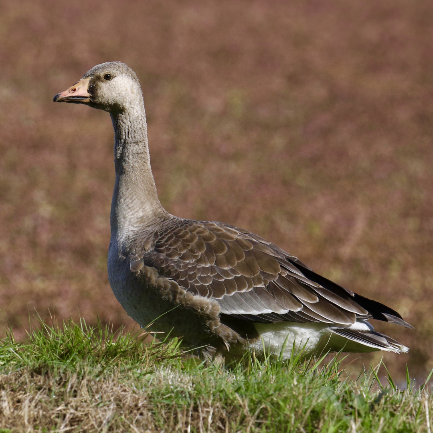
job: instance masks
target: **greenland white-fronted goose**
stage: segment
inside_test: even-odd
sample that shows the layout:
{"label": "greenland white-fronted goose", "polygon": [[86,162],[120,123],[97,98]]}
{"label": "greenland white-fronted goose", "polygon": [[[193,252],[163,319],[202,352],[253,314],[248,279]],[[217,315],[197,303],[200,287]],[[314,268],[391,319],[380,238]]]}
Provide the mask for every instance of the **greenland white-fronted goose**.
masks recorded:
{"label": "greenland white-fronted goose", "polygon": [[409,349],[393,339],[375,331],[367,319],[375,319],[410,327],[397,312],[382,304],[354,293],[317,274],[297,259],[274,244],[246,230],[220,222],[196,221],[175,217],[164,210],[158,198],[150,164],[145,113],[141,88],[136,75],[127,65],[119,62],[108,62],[93,67],[76,84],[54,97],[54,101],[83,104],[110,112],[115,134],[115,182],[111,212],[111,237],[108,259],[109,281],[116,297],[128,314],[144,328],[154,321],[151,329],[182,338],[185,345],[202,348],[204,355],[239,356],[248,349],[260,352],[265,348],[267,352],[290,357],[294,343],[308,354],[321,350],[360,352],[382,350],[400,353]]}

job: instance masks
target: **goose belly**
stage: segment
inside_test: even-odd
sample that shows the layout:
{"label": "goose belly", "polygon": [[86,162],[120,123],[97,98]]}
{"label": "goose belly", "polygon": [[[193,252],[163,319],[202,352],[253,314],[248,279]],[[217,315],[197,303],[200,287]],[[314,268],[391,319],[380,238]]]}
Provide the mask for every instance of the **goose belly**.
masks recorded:
{"label": "goose belly", "polygon": [[297,351],[301,351],[306,355],[312,354],[323,347],[321,343],[329,337],[331,333],[328,324],[310,323],[279,322],[270,324],[262,323],[255,323],[254,325],[258,333],[260,338],[250,343],[249,348],[256,352],[282,356],[283,359],[291,358],[293,350]]}

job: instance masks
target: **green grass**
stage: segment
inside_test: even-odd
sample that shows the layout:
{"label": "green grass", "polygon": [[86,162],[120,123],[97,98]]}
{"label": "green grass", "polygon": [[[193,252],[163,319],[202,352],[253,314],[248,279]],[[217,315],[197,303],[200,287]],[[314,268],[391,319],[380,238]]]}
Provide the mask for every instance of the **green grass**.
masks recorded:
{"label": "green grass", "polygon": [[49,326],[41,321],[39,328],[30,332],[25,342],[17,343],[11,333],[0,342],[0,432],[37,431],[65,431],[98,432],[116,431],[147,432],[369,432],[427,432],[433,399],[425,386],[418,389],[412,388],[408,372],[406,390],[399,390],[389,375],[386,388],[378,380],[378,367],[360,373],[357,378],[350,377],[341,366],[341,360],[337,357],[326,363],[320,360],[303,361],[299,355],[286,363],[277,359],[256,360],[252,355],[243,362],[225,368],[217,364],[206,365],[181,351],[177,340],[144,345],[145,332],[138,335],[120,332],[115,333],[108,327],[89,328],[84,321],[77,323],[70,321],[60,326]]}

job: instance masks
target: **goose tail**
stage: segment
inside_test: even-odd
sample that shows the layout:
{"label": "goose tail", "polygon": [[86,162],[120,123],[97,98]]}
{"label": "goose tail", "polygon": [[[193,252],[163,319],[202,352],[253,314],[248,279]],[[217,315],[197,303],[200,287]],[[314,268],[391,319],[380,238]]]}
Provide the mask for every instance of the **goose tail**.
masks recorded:
{"label": "goose tail", "polygon": [[366,330],[359,330],[347,328],[331,328],[332,333],[328,344],[331,346],[331,350],[338,351],[342,349],[346,352],[369,352],[377,350],[380,350],[392,352],[399,354],[408,352],[409,348],[405,346],[393,339],[372,329]]}

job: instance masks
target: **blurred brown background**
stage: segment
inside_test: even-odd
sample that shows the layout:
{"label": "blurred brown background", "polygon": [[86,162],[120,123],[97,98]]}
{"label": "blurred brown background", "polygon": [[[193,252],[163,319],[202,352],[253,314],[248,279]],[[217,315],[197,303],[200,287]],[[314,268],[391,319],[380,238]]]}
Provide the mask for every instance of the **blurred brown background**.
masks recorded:
{"label": "blurred brown background", "polygon": [[[2,334],[10,324],[18,337],[23,337],[35,308],[44,319],[52,314],[59,319],[83,316],[88,322],[111,321],[116,325],[134,326],[115,299],[107,281],[106,260],[109,238],[109,209],[114,178],[111,123],[108,114],[85,107],[53,104],[52,97],[78,80],[90,67],[105,61],[120,60],[130,65],[141,79],[148,116],[152,164],[162,204],[177,216],[230,222],[253,231],[279,244],[328,278],[393,307],[417,328],[413,331],[387,324],[376,327],[411,347],[409,355],[385,355],[385,361],[393,373],[400,374],[407,362],[412,375],[423,377],[433,366],[433,317],[432,313],[433,259],[433,35],[433,2],[395,0],[354,2],[288,1],[85,1],[23,0],[18,2],[0,1],[0,322]],[[381,354],[361,357],[359,362],[379,361]]]}

